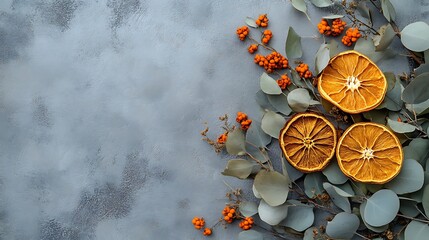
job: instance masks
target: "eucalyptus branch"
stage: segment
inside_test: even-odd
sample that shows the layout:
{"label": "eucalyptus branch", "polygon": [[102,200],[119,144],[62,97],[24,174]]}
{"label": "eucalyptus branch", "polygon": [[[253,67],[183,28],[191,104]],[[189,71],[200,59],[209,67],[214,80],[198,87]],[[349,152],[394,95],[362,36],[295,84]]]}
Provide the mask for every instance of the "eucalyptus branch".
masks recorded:
{"label": "eucalyptus branch", "polygon": [[261,46],[266,49],[272,51],[277,52],[275,49],[267,45],[261,43],[253,38],[249,36],[248,37],[249,39],[253,41],[260,46]]}
{"label": "eucalyptus branch", "polygon": [[356,235],[366,240],[371,240],[371,239],[364,236],[356,232],[355,233]]}
{"label": "eucalyptus branch", "polygon": [[429,220],[425,220],[421,219],[408,216],[404,215],[398,213],[397,216],[402,217],[404,218],[413,220],[421,222],[428,224],[429,224]]}

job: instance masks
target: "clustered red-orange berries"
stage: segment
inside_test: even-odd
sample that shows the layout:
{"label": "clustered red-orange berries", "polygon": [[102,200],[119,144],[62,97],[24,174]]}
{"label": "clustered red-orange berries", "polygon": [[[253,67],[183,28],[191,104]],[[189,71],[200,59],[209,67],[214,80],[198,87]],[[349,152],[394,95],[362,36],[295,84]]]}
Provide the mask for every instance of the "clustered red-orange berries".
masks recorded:
{"label": "clustered red-orange berries", "polygon": [[269,44],[268,43],[272,37],[272,33],[270,29],[269,31],[268,29],[264,31],[263,34],[262,42],[265,44]]}
{"label": "clustered red-orange berries", "polygon": [[353,43],[357,41],[361,36],[361,35],[358,28],[349,28],[348,30],[347,28],[346,34],[342,39],[342,43],[347,46],[351,46],[352,44]]}
{"label": "clustered red-orange berries", "polygon": [[265,56],[258,54],[255,55],[254,62],[265,69],[268,73],[272,73],[274,70],[288,68],[288,60],[278,52],[273,52]]}
{"label": "clustered red-orange berries", "polygon": [[247,26],[241,26],[243,27],[239,27],[236,31],[236,32],[238,36],[241,41],[244,41],[246,37],[249,33],[249,30]]}
{"label": "clustered red-orange berries", "polygon": [[283,90],[284,90],[292,83],[290,78],[286,75],[281,75],[281,78],[276,80],[277,83],[279,87]]}
{"label": "clustered red-orange berries", "polygon": [[345,25],[346,27],[346,22],[342,21],[340,18],[336,18],[338,19],[333,20],[331,27],[326,19],[322,19],[317,26],[320,33],[327,36],[334,36],[332,37],[338,36],[343,32]]}
{"label": "clustered red-orange berries", "polygon": [[228,134],[228,132],[226,132],[222,134],[218,137],[217,142],[217,143],[221,144],[225,144],[227,140]]}
{"label": "clustered red-orange berries", "polygon": [[229,207],[231,206],[225,206],[225,207],[222,212],[223,217],[224,216],[223,220],[228,223],[232,223],[233,221],[236,217],[236,209],[234,208]]}
{"label": "clustered red-orange berries", "polygon": [[203,232],[203,235],[206,236],[210,236],[212,233],[212,229],[208,228],[205,228]]}
{"label": "clustered red-orange berries", "polygon": [[269,22],[267,15],[268,14],[262,14],[262,16],[261,14],[255,22],[258,26],[263,27],[267,27],[268,25],[268,20]]}
{"label": "clustered red-orange berries", "polygon": [[309,69],[308,65],[304,63],[302,63],[298,65],[295,69],[298,73],[301,78],[311,78],[313,76],[311,71]]}
{"label": "clustered red-orange berries", "polygon": [[252,122],[252,120],[248,118],[247,114],[246,114],[242,112],[237,112],[237,113],[236,121],[241,124],[241,129],[246,131],[247,130],[249,129]]}
{"label": "clustered red-orange berries", "polygon": [[252,54],[258,50],[258,44],[253,44],[248,47],[248,51],[251,55]]}
{"label": "clustered red-orange berries", "polygon": [[254,221],[252,217],[248,217],[244,218],[239,224],[239,227],[243,229],[244,230],[248,230],[252,228]]}
{"label": "clustered red-orange berries", "polygon": [[198,217],[194,217],[192,220],[192,223],[196,229],[201,229],[203,228],[205,224],[205,220],[202,218]]}

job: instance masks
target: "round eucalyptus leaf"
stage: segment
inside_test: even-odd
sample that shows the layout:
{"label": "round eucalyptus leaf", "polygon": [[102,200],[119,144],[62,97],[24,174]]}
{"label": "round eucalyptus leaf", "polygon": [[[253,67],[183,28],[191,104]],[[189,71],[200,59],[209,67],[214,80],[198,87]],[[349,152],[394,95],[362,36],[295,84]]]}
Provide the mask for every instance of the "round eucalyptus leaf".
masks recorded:
{"label": "round eucalyptus leaf", "polygon": [[366,206],[364,210],[365,222],[375,227],[379,227],[389,223],[395,218],[400,206],[400,202],[398,197],[394,191],[386,189],[382,189],[373,194],[370,198],[368,198]]}
{"label": "round eucalyptus leaf", "polygon": [[343,212],[336,214],[335,217],[331,220],[333,221],[328,222],[326,228],[326,234],[331,237],[335,239],[351,239],[355,233],[359,226],[359,218],[354,214]]}
{"label": "round eucalyptus leaf", "polygon": [[394,132],[399,133],[407,133],[412,132],[416,130],[416,126],[412,125],[408,123],[401,122],[387,118],[387,124]]}
{"label": "round eucalyptus leaf", "polygon": [[324,189],[331,188],[337,193],[337,194],[343,197],[353,197],[354,195],[354,194],[353,190],[352,190],[350,185],[346,184],[343,185],[343,188],[347,190],[344,190],[341,188],[337,186],[335,186],[327,182],[323,183],[323,185]]}
{"label": "round eucalyptus leaf", "polygon": [[314,240],[314,232],[313,234],[314,229],[318,229],[317,228],[311,227],[312,228],[308,228],[304,233],[303,240]]}
{"label": "round eucalyptus leaf", "polygon": [[429,63],[426,63],[422,64],[418,67],[415,69],[414,70],[416,76],[417,76],[423,73],[429,72]]}
{"label": "round eucalyptus leaf", "polygon": [[287,97],[288,103],[292,110],[296,112],[305,112],[308,108],[310,106],[310,102],[312,99],[307,89],[302,88],[298,88],[293,90],[289,93]]}
{"label": "round eucalyptus leaf", "polygon": [[417,203],[416,201],[412,201],[400,199],[400,207],[399,211],[403,214],[410,217],[415,217],[419,215],[420,213],[417,208]]}
{"label": "round eucalyptus leaf", "polygon": [[300,171],[295,168],[287,161],[282,157],[286,170],[291,181],[295,181],[304,175],[304,173]]}
{"label": "round eucalyptus leaf", "polygon": [[343,210],[348,213],[351,213],[351,209],[350,202],[348,198],[340,195],[340,194],[337,193],[338,189],[336,191],[335,186],[327,182],[326,182],[322,184],[324,188],[329,195],[332,201],[335,205]]}
{"label": "round eucalyptus leaf", "polygon": [[417,191],[422,188],[424,181],[424,171],[422,166],[416,160],[412,159],[407,159],[403,161],[403,165],[401,169],[399,174],[391,181],[385,184],[385,187],[392,190],[398,194],[404,194],[413,192]]}
{"label": "round eucalyptus leaf", "polygon": [[252,159],[256,159],[262,163],[264,163],[268,161],[269,157],[267,151],[262,146],[261,148],[249,142],[246,142],[246,151],[247,155],[251,156]]}
{"label": "round eucalyptus leaf", "polygon": [[272,111],[267,111],[264,115],[262,119],[261,125],[261,129],[267,134],[274,138],[278,139],[279,135],[280,135],[280,131],[284,126],[286,122],[285,118],[282,116]]}
{"label": "round eucalyptus leaf", "polygon": [[282,204],[286,201],[289,191],[289,181],[287,177],[275,171],[260,171],[256,176],[254,180],[254,185],[257,191],[261,196],[269,205],[274,206],[278,206]]}
{"label": "round eucalyptus leaf", "polygon": [[297,231],[301,232],[305,230],[311,226],[313,224],[314,220],[314,215],[313,208],[310,206],[302,204],[301,205],[299,201],[293,200],[289,200],[288,202],[292,204],[288,209],[288,212],[287,217],[278,225],[289,227]]}
{"label": "round eucalyptus leaf", "polygon": [[383,72],[384,76],[385,75],[388,85],[387,92],[388,92],[393,89],[396,85],[396,77],[394,73],[392,72]]}
{"label": "round eucalyptus leaf", "polygon": [[285,52],[286,50],[286,56],[289,58],[294,59],[302,57],[302,53],[301,38],[292,27],[289,27],[288,33],[286,41]]}
{"label": "round eucalyptus leaf", "polygon": [[331,58],[335,56],[339,53],[340,53],[340,51],[338,47],[339,47],[339,43],[334,39],[331,39],[329,43],[330,48],[329,46],[330,58]]}
{"label": "round eucalyptus leaf", "polygon": [[316,172],[312,173],[307,173],[304,179],[304,190],[306,195],[310,198],[315,198],[317,195],[322,194],[323,190],[324,192],[323,183],[324,179],[322,174],[319,172]]}
{"label": "round eucalyptus leaf", "polygon": [[283,94],[279,94],[281,95],[269,95],[267,96],[268,100],[273,107],[279,112],[285,115],[287,115],[291,114],[292,110],[288,105],[287,96]]}
{"label": "round eucalyptus leaf", "polygon": [[405,239],[408,240],[427,240],[429,235],[429,227],[427,224],[414,220],[407,225],[407,226],[405,230]]}
{"label": "round eucalyptus leaf", "polygon": [[245,137],[244,133],[241,129],[237,128],[230,132],[228,133],[228,137],[226,142],[225,144],[227,152],[231,155],[245,155],[246,152],[245,147]]}
{"label": "round eucalyptus leaf", "polygon": [[276,111],[272,105],[270,104],[266,94],[261,90],[259,90],[255,95],[255,99],[259,106],[263,109],[274,111]]}
{"label": "round eucalyptus leaf", "polygon": [[315,66],[316,74],[318,74],[328,65],[330,58],[330,45],[328,44],[321,44],[316,54],[315,61]]}
{"label": "round eucalyptus leaf", "polygon": [[429,113],[429,99],[421,103],[415,104],[405,104],[406,109],[407,109],[412,112],[415,112],[417,116],[423,115],[424,114]]}
{"label": "round eucalyptus leaf", "polygon": [[413,51],[417,52],[421,52],[426,50],[429,49],[429,26],[428,24],[424,22],[419,21],[410,24],[405,27],[404,28],[401,32],[401,41],[405,47]]}
{"label": "round eucalyptus leaf", "polygon": [[261,76],[260,79],[260,87],[263,92],[267,94],[277,95],[282,94],[282,90],[274,79],[264,72]]}
{"label": "round eucalyptus leaf", "polygon": [[246,16],[245,22],[247,25],[253,28],[258,28],[258,26],[253,18],[247,17]]}
{"label": "round eucalyptus leaf", "polygon": [[234,160],[229,160],[226,167],[222,173],[223,175],[236,177],[242,179],[246,179],[252,172],[253,166],[254,168],[255,163],[244,159],[232,159]]}
{"label": "round eucalyptus leaf", "polygon": [[238,208],[241,214],[245,217],[249,217],[255,215],[257,212],[258,214],[258,205],[254,202],[247,201],[243,201],[239,203],[239,208]]}
{"label": "round eucalyptus leaf", "polygon": [[366,184],[366,188],[372,193],[374,193],[378,191],[383,188],[383,185],[377,184]]}
{"label": "round eucalyptus leaf", "polygon": [[402,93],[402,98],[404,102],[414,104],[421,103],[429,99],[429,91],[427,91],[427,84],[429,77],[429,72],[427,72],[419,75],[415,78],[407,85]]}
{"label": "round eucalyptus leaf", "polygon": [[429,184],[427,184],[424,188],[423,192],[422,201],[423,208],[426,215],[427,216],[429,216]]}
{"label": "round eucalyptus leaf", "polygon": [[382,51],[386,49],[391,43],[396,35],[396,34],[391,24],[387,24],[382,26],[381,26],[378,32],[380,33],[380,34],[379,38],[375,38],[374,40],[375,48],[376,46],[376,51]]}
{"label": "round eucalyptus leaf", "polygon": [[252,190],[255,197],[259,199],[263,198],[262,197],[259,193],[255,187],[254,183],[252,186]]}
{"label": "round eucalyptus leaf", "polygon": [[281,221],[287,217],[288,213],[289,204],[284,204],[277,206],[271,206],[267,204],[262,198],[258,207],[258,213],[261,220],[270,225],[276,225],[280,223]]}
{"label": "round eucalyptus leaf", "polygon": [[271,137],[263,131],[261,127],[261,123],[257,121],[253,121],[249,129],[247,130],[246,135],[246,142],[252,143],[254,145],[258,147],[264,147],[268,145],[271,141]]}
{"label": "round eucalyptus leaf", "polygon": [[376,109],[380,109],[385,108],[392,111],[397,111],[401,110],[404,104],[402,100],[401,95],[403,90],[403,86],[401,85],[400,81],[396,81],[396,76],[391,73],[385,73],[386,79],[388,79],[388,84],[389,88],[392,87],[392,89],[391,89],[387,92],[383,101]]}
{"label": "round eucalyptus leaf", "polygon": [[414,138],[409,144],[409,145],[403,148],[404,154],[404,159],[414,159],[418,161],[421,165],[423,165],[429,155],[427,149],[429,149],[429,141],[428,139],[418,138]]}
{"label": "round eucalyptus leaf", "polygon": [[332,6],[334,3],[333,1],[329,0],[310,0],[312,4],[316,6],[316,7],[320,7],[320,8]]}
{"label": "round eucalyptus leaf", "polygon": [[362,221],[366,227],[372,231],[379,233],[383,232],[388,229],[388,224],[379,227],[375,227],[370,225],[365,221],[365,217],[364,210],[366,206],[367,202],[365,200],[360,206],[360,213],[362,220]]}
{"label": "round eucalyptus leaf", "polygon": [[330,183],[337,184],[343,184],[343,183],[347,182],[348,179],[343,173],[340,169],[337,162],[336,161],[332,161],[322,172],[327,178]]}
{"label": "round eucalyptus leaf", "polygon": [[264,238],[262,233],[256,231],[251,229],[252,230],[242,231],[238,234],[238,240],[263,240]]}

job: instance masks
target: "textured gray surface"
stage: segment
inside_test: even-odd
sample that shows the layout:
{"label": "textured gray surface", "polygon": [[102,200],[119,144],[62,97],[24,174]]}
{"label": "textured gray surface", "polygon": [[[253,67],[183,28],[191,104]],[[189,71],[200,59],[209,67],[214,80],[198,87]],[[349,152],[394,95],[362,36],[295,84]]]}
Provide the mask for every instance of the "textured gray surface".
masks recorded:
{"label": "textured gray surface", "polygon": [[[234,115],[236,111],[246,111],[253,118],[261,117],[254,100],[261,69],[257,68],[246,50],[247,46],[235,37],[235,28],[242,25],[245,17],[268,12],[274,34],[272,45],[282,51],[288,25],[303,26],[296,31],[304,37],[304,58],[311,59],[322,40],[311,38],[316,32],[303,15],[295,11],[288,1],[236,1],[164,0],[160,1],[126,0],[82,1],[76,0],[1,0],[0,8],[0,239],[201,239],[201,233],[194,230],[190,222],[194,215],[204,216],[209,224],[215,222],[226,201],[224,195],[227,190],[223,180],[238,188],[243,183],[220,175],[220,170],[225,166],[225,159],[215,154],[200,138],[199,131],[204,128],[203,122],[209,120],[212,136],[219,134],[217,117],[225,113]],[[383,61],[380,65],[384,71],[393,70],[396,74],[407,70],[405,57],[400,59]],[[408,15],[400,17],[400,26],[422,17],[427,18],[427,13],[415,14],[416,5],[401,3]],[[212,239],[234,239],[238,230],[235,226],[226,231],[217,230]],[[316,12],[310,8],[313,26],[330,10]],[[411,1],[428,8],[427,1]],[[400,0],[394,0],[395,6],[399,6]]]}

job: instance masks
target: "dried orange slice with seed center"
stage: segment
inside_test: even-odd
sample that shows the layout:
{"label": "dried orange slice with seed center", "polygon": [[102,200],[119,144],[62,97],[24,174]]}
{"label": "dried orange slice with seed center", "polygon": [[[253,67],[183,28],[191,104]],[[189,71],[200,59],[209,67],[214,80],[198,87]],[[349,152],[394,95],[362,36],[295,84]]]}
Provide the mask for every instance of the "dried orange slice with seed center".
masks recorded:
{"label": "dried orange slice with seed center", "polygon": [[403,159],[403,152],[401,144],[397,137],[383,125],[368,122],[356,123],[348,128],[339,139],[336,151],[337,160],[340,168],[345,175],[356,181],[361,182],[379,184],[383,184],[394,178],[400,171]]}
{"label": "dried orange slice with seed center", "polygon": [[347,51],[339,54],[331,59],[326,67],[322,72],[318,80],[318,89],[322,97],[330,102],[345,112],[354,114],[372,110],[382,103],[387,89],[387,81],[381,70],[367,57],[355,51]]}
{"label": "dried orange slice with seed center", "polygon": [[324,117],[313,113],[301,113],[295,115],[286,123],[279,136],[279,144],[284,156],[291,165],[303,172],[313,172],[322,170],[329,163],[330,159],[334,156],[337,139],[337,135],[335,127]]}

